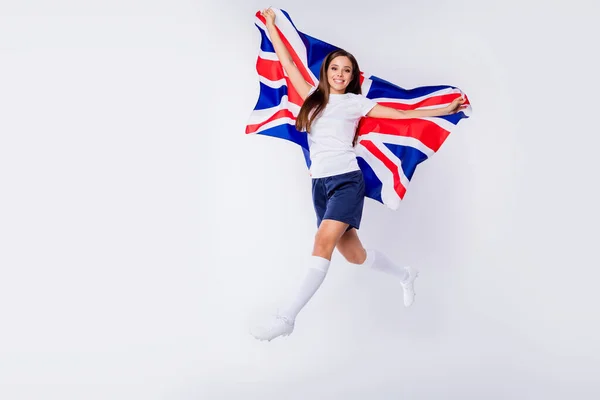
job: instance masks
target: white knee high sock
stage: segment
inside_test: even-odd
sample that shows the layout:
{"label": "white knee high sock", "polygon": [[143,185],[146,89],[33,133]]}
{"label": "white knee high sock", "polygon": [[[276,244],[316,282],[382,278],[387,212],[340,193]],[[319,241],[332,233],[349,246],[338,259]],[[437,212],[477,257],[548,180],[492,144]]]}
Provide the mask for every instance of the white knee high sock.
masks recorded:
{"label": "white knee high sock", "polygon": [[324,258],[317,256],[311,256],[309,261],[308,270],[304,279],[296,295],[282,311],[281,315],[287,318],[291,321],[294,321],[300,311],[308,302],[316,292],[324,280],[330,264],[330,261]]}
{"label": "white knee high sock", "polygon": [[367,256],[365,262],[361,265],[371,268],[396,276],[402,281],[408,280],[409,273],[402,267],[400,267],[395,264],[384,254],[377,250],[373,249],[366,249]]}

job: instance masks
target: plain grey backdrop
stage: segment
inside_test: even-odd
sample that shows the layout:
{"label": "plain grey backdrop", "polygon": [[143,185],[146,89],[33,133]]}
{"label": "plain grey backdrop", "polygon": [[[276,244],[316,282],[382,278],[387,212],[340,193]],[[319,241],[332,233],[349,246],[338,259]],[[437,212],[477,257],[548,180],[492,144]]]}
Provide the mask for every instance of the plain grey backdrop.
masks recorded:
{"label": "plain grey backdrop", "polygon": [[[597,8],[596,2],[490,1],[283,1],[271,4],[254,1],[81,1],[4,1],[0,7],[0,399],[89,399],[598,399],[600,394],[597,372],[600,361],[598,201],[596,147],[598,143]],[[255,11],[270,5],[287,10],[300,31],[347,49],[356,56],[362,69],[407,88],[438,84],[457,85],[469,96],[474,109],[433,158],[419,166],[400,209],[394,212],[368,199],[360,235],[365,245],[379,248],[399,263],[420,268],[415,305],[402,308],[400,286],[391,278],[348,264],[335,252],[328,278],[298,319],[294,335],[268,343],[256,342],[248,333],[248,325],[261,314],[272,311],[302,277],[316,228],[310,196],[310,180],[299,147],[283,140],[243,134],[259,92],[255,68],[260,36],[253,23]]]}

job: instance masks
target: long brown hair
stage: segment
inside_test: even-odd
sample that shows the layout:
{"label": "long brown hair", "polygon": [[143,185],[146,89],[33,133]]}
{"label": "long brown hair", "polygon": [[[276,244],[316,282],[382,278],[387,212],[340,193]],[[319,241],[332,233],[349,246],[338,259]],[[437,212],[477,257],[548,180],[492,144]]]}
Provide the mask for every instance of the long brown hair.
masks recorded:
{"label": "long brown hair", "polygon": [[325,107],[329,100],[330,87],[327,76],[327,72],[330,64],[333,59],[339,56],[345,56],[351,61],[352,67],[352,79],[346,88],[345,93],[361,94],[360,77],[360,72],[358,64],[354,56],[345,50],[340,49],[331,52],[327,55],[322,64],[320,71],[319,84],[316,90],[309,96],[305,100],[299,112],[295,125],[297,130],[302,131],[306,130],[310,134],[310,128],[316,117],[318,117]]}

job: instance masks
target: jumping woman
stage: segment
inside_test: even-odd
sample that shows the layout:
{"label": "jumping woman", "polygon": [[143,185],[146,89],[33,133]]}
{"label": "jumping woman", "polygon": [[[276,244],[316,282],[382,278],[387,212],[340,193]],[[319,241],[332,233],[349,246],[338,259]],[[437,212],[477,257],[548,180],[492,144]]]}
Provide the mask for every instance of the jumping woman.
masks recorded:
{"label": "jumping woman", "polygon": [[365,184],[356,157],[357,125],[361,117],[398,119],[441,116],[455,113],[463,109],[464,97],[459,97],[446,107],[439,109],[403,111],[380,105],[362,95],[359,77],[360,71],[356,60],[351,54],[343,50],[336,50],[327,55],[321,66],[318,86],[314,87],[305,81],[282,41],[275,27],[276,13],[270,8],[262,11],[274,49],[294,88],[304,101],[296,120],[296,129],[307,132],[311,163],[312,195],[318,229],[315,237],[313,250],[307,264],[307,271],[298,291],[266,324],[252,328],[251,333],[256,339],[269,341],[279,336],[287,336],[293,332],[297,316],[322,284],[328,271],[333,251],[336,247],[348,262],[395,276],[403,290],[404,305],[408,307],[413,303],[415,295],[414,282],[419,273],[414,267],[399,267],[378,250],[364,248],[357,234],[361,220],[365,194]]}

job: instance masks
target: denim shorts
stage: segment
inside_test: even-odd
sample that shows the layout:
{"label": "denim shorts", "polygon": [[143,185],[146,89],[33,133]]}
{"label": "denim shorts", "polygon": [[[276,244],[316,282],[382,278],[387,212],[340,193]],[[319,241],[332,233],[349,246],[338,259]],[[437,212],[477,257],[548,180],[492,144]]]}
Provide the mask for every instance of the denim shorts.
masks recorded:
{"label": "denim shorts", "polygon": [[319,227],[323,219],[331,219],[349,224],[348,230],[354,228],[359,229],[364,204],[365,186],[362,171],[358,170],[332,176],[312,179],[312,193],[313,203],[317,218],[317,227]]}

